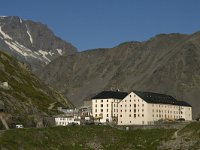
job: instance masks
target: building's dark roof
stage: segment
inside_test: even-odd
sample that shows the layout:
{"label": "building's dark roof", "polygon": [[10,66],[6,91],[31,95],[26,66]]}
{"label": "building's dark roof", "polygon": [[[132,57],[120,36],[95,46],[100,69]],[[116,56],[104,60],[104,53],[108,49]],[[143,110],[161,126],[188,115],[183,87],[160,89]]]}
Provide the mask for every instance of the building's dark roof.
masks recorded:
{"label": "building's dark roof", "polygon": [[191,105],[186,102],[182,101],[178,101],[173,97],[168,95],[156,93],[148,92],[134,91],[134,93],[140,97],[148,103],[154,103],[167,104],[176,105],[183,106],[187,106],[191,107]]}
{"label": "building's dark roof", "polygon": [[94,99],[106,99],[110,98],[117,99],[123,99],[129,94],[127,92],[113,91],[104,91],[100,93],[93,97],[91,98]]}

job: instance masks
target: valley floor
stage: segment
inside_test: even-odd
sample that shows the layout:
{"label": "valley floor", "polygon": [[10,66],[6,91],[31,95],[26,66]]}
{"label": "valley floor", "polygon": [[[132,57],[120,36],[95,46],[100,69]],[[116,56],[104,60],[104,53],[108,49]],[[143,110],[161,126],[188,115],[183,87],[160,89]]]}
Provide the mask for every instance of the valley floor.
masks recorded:
{"label": "valley floor", "polygon": [[83,149],[108,150],[124,150],[122,149],[131,150],[145,150],[168,149],[182,149],[180,150],[189,149],[198,149],[200,145],[200,123],[196,122],[190,124],[183,128],[177,131],[176,129],[144,129],[130,130],[128,131],[116,129],[108,126],[97,126],[93,125],[60,127],[44,128],[20,129],[10,130],[6,130],[0,134],[0,145],[1,149],[10,150],[16,149],[23,150],[30,150],[34,149],[41,150],[63,150]]}

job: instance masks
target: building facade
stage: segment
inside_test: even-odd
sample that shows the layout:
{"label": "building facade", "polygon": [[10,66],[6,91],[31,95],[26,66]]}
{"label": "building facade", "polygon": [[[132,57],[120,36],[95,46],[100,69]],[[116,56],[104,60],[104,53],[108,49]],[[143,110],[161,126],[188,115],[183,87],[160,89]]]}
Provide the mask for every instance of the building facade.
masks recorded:
{"label": "building facade", "polygon": [[187,103],[182,101],[178,101],[171,96],[163,94],[147,92],[143,92],[135,91],[129,93],[121,92],[108,91],[104,91],[92,98],[92,116],[101,122],[105,122],[116,121],[118,125],[141,125],[154,124],[154,122],[161,120],[177,120],[179,119],[192,120],[192,106]]}
{"label": "building facade", "polygon": [[108,91],[104,91],[100,93],[99,94],[92,98],[92,114],[95,120],[103,123],[112,121],[116,119],[117,119],[118,115],[118,103],[129,93],[123,92],[118,92]]}
{"label": "building facade", "polygon": [[71,116],[65,114],[62,114],[58,115],[54,117],[55,119],[55,125],[58,126],[64,126],[71,125],[75,124],[80,125],[80,118],[77,116],[73,116],[69,115]]}

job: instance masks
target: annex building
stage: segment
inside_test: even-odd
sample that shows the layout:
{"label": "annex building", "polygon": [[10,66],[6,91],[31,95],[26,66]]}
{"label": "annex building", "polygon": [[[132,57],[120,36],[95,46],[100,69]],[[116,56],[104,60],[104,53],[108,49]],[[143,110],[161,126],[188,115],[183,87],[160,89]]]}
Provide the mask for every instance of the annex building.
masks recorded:
{"label": "annex building", "polygon": [[171,96],[163,94],[148,92],[133,91],[129,93],[125,92],[115,91],[103,91],[92,98],[92,114],[95,119],[103,123],[106,122],[115,121],[119,125],[143,125],[152,124],[156,121],[161,120],[174,120],[179,119],[192,120],[192,106],[186,102],[177,100]]}

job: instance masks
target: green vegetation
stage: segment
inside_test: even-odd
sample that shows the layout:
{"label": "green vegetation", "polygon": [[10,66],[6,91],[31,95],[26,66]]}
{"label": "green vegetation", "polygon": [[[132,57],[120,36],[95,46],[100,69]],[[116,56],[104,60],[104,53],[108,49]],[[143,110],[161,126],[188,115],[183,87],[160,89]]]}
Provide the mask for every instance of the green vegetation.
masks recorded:
{"label": "green vegetation", "polygon": [[[13,115],[11,116],[17,118],[18,122],[22,123],[26,126],[30,122],[34,122],[34,118],[33,115],[37,116],[44,115],[52,115],[57,113],[57,109],[56,106],[60,106],[72,108],[73,106],[70,101],[65,98],[59,93],[52,88],[48,87],[35,76],[31,73],[29,69],[24,64],[20,63],[16,60],[10,56],[0,51],[0,82],[8,82],[9,86],[9,89],[0,88],[0,94],[1,100],[4,105],[7,113]],[[53,103],[57,104],[50,109],[48,107]],[[23,120],[27,118],[29,120]]]}
{"label": "green vegetation", "polygon": [[193,137],[199,137],[200,139],[200,122],[195,122],[191,123],[178,132],[178,135],[181,136],[182,135],[190,133],[188,134],[190,134],[190,138]]}
{"label": "green vegetation", "polygon": [[128,131],[120,130],[106,126],[96,126],[90,125],[92,126],[79,126],[57,127],[51,128],[29,129],[25,129],[9,130],[4,132],[0,137],[0,142],[1,148],[5,148],[9,150],[18,149],[23,149],[52,150],[56,149],[60,150],[73,149],[101,149],[114,150],[131,149],[144,150],[142,149],[151,150],[155,150],[159,143],[161,141],[169,139],[175,131],[174,129],[158,129],[136,130]]}

